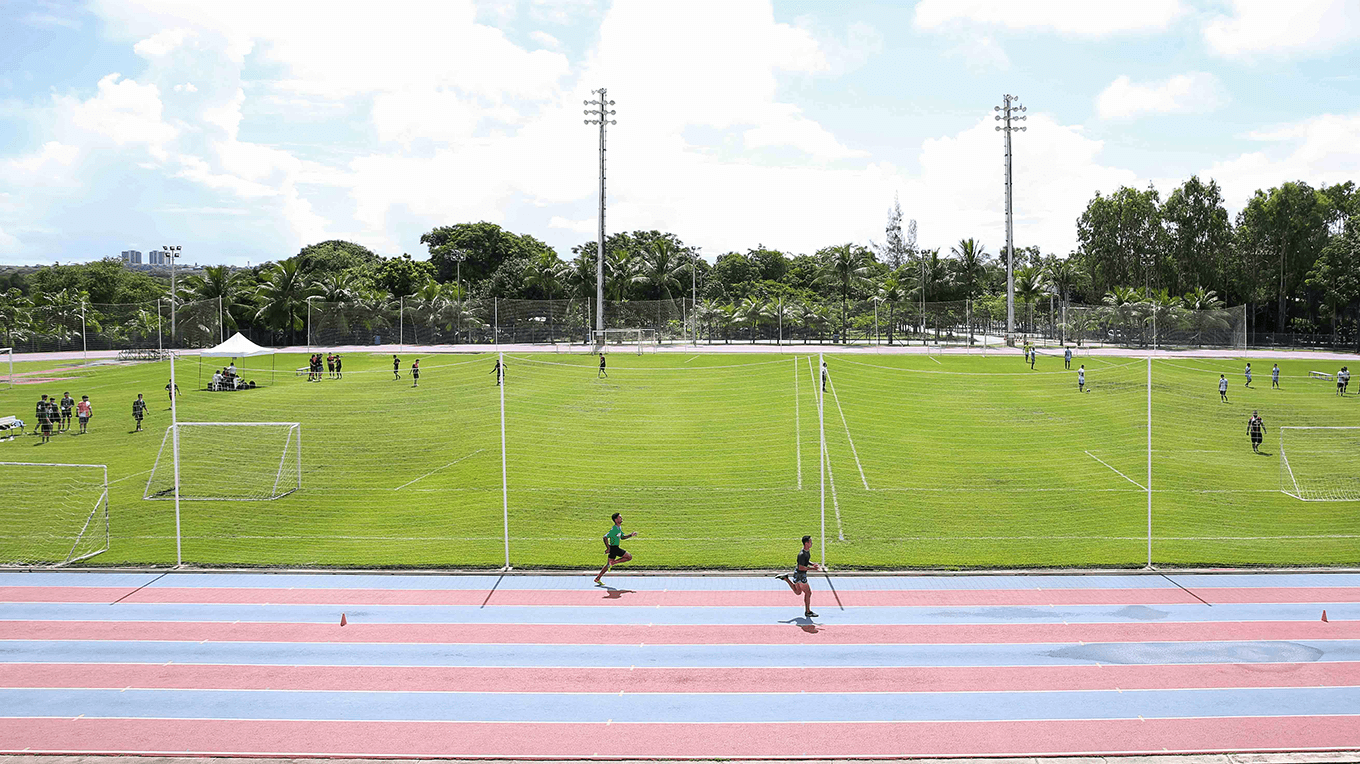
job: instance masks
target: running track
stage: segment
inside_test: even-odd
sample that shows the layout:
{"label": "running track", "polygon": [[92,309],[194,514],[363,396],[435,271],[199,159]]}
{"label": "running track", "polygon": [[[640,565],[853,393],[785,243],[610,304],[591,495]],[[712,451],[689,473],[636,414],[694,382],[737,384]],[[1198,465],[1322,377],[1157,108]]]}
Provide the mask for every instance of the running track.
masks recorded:
{"label": "running track", "polygon": [[588,576],[445,576],[51,572],[0,572],[0,753],[108,753],[366,757],[821,757],[1038,755],[1360,749],[1360,574],[900,577],[814,577],[816,620],[803,619],[801,604],[778,580],[756,577],[612,577],[612,590],[592,587]]}

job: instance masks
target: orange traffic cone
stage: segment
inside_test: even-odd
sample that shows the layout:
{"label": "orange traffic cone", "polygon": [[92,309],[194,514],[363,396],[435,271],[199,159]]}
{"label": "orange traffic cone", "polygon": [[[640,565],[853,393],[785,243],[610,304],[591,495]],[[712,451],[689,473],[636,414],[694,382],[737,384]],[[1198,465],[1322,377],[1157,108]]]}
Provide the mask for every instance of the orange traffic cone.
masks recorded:
{"label": "orange traffic cone", "polygon": [[[346,615],[343,612],[340,621],[340,626],[344,627],[347,623]],[[1324,615],[1324,620],[1326,620],[1325,617],[1325,612]]]}
{"label": "orange traffic cone", "polygon": [[1329,622],[1325,609],[1322,612],[1321,621],[1324,622]]}

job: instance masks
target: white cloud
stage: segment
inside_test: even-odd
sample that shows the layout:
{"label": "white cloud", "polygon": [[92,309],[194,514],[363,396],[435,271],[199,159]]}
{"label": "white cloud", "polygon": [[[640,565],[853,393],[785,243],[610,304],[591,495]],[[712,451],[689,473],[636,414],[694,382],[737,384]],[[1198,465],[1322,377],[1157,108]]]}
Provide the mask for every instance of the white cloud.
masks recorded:
{"label": "white cloud", "polygon": [[181,92],[194,93],[198,92],[198,88],[190,82],[179,84],[174,85],[174,92]]}
{"label": "white cloud", "polygon": [[181,46],[191,33],[184,29],[170,29],[158,33],[135,44],[133,48],[135,53],[146,58],[152,58],[164,56]]}
{"label": "white cloud", "polygon": [[1293,54],[1320,55],[1360,40],[1360,2],[1349,0],[1230,0],[1231,13],[1214,16],[1204,29],[1205,40],[1214,52],[1227,56],[1246,56],[1254,54]]}
{"label": "white cloud", "polygon": [[1119,32],[1158,31],[1166,29],[1185,11],[1179,0],[1138,0],[1134,2],[1079,0],[920,0],[915,9],[914,23],[920,29],[935,29],[966,23],[999,26],[1014,30],[1037,30],[1080,35],[1099,36]]}
{"label": "white cloud", "polygon": [[1129,118],[1145,114],[1176,113],[1206,113],[1226,105],[1230,99],[1220,80],[1214,74],[1203,72],[1193,72],[1174,76],[1161,82],[1135,83],[1126,76],[1119,76],[1097,97],[1096,104],[1098,116],[1107,119]]}
{"label": "white cloud", "polygon": [[543,47],[553,51],[561,51],[563,48],[561,41],[552,35],[539,30],[530,33],[530,38],[537,42]]}
{"label": "white cloud", "polygon": [[1257,189],[1267,189],[1292,180],[1301,180],[1317,185],[1340,183],[1360,176],[1360,113],[1342,115],[1328,114],[1290,124],[1251,133],[1249,137],[1270,145],[1259,151],[1245,153],[1235,158],[1215,163],[1202,174],[1217,180],[1224,190],[1225,200],[1231,209],[1239,209]]}
{"label": "white cloud", "polygon": [[159,88],[154,84],[141,84],[134,80],[121,78],[121,74],[113,73],[103,77],[98,83],[96,96],[83,101],[71,96],[61,96],[54,98],[61,119],[64,123],[109,140],[118,145],[146,145],[154,157],[165,158],[164,144],[175,138],[179,131],[164,121]]}
{"label": "white cloud", "polygon": [[598,218],[590,218],[579,220],[570,220],[560,216],[552,216],[548,224],[550,228],[564,229],[583,234],[587,234],[597,231]]}

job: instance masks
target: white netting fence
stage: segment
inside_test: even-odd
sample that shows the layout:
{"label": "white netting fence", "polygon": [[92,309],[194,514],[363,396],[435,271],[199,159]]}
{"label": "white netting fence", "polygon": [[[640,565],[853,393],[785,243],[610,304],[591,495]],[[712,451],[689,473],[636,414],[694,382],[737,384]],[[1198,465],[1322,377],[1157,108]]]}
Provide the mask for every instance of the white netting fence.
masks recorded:
{"label": "white netting fence", "polygon": [[109,517],[107,467],[102,465],[0,462],[0,565],[60,565],[86,559],[107,550],[109,545]]}
{"label": "white netting fence", "polygon": [[[301,426],[297,423],[181,423],[168,427],[147,482],[143,499],[174,500],[178,481],[180,500],[197,501],[262,501],[282,498],[302,486]],[[178,459],[178,476],[174,468]]]}

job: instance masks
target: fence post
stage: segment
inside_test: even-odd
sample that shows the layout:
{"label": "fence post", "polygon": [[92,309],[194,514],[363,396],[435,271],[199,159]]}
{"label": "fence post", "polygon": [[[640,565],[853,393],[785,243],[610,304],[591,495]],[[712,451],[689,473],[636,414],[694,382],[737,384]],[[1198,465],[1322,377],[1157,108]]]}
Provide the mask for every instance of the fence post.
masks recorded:
{"label": "fence post", "polygon": [[499,335],[498,312],[498,297],[493,297],[493,342],[499,347]]}
{"label": "fence post", "polygon": [[157,298],[157,316],[158,320],[157,325],[158,351],[158,357],[163,354],[162,329],[161,306],[161,302],[160,298]]}
{"label": "fence post", "polygon": [[88,363],[88,350],[86,332],[86,302],[82,300],[81,310],[82,326],[82,349],[84,361]]}
{"label": "fence post", "polygon": [[404,352],[404,295],[399,298],[399,352]]}

